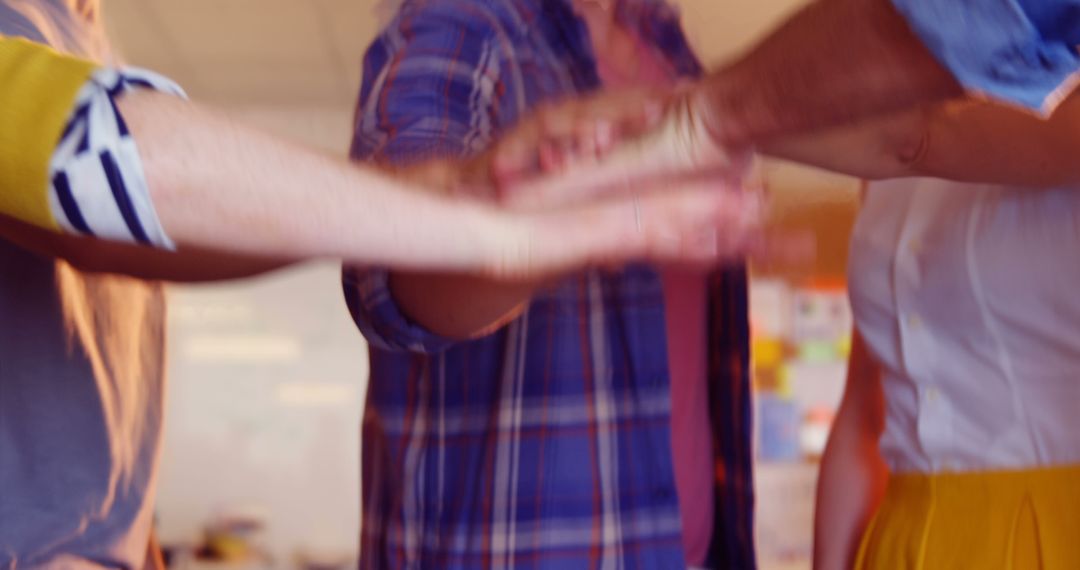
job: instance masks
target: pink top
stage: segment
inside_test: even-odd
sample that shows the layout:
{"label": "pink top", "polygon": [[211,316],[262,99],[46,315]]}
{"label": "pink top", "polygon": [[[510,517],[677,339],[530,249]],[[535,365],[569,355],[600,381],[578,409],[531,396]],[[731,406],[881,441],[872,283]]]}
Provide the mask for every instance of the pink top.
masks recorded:
{"label": "pink top", "polygon": [[[705,563],[713,527],[714,503],[712,440],[709,420],[706,363],[707,332],[706,327],[707,294],[705,271],[691,268],[664,267],[661,271],[665,308],[672,401],[671,442],[677,492],[681,514],[686,562],[693,567]],[[637,44],[638,66],[635,75],[620,74],[601,50],[596,50],[598,71],[606,88],[625,88],[646,85],[674,84],[673,72],[638,38],[634,38]]]}

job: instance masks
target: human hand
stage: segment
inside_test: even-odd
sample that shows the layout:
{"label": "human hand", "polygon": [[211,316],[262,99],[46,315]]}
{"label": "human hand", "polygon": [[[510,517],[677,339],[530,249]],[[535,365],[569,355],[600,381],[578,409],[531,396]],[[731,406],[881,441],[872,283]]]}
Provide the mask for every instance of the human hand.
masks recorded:
{"label": "human hand", "polygon": [[[670,187],[682,183],[710,180],[736,186],[752,162],[750,151],[731,152],[712,142],[695,96],[689,88],[675,92],[652,89],[637,89],[604,92],[589,96],[541,105],[506,132],[487,151],[463,161],[440,161],[435,169],[437,185],[455,194],[495,200],[509,207],[528,209],[556,207],[565,204],[588,201],[610,193],[630,194]],[[421,181],[430,186],[431,163],[408,169],[421,171]]]}
{"label": "human hand", "polygon": [[613,266],[633,261],[701,265],[711,265],[737,257],[756,243],[763,208],[759,194],[717,190],[714,186],[700,185],[659,193],[651,193],[639,196],[615,196],[595,202],[539,211],[491,210],[490,243],[494,248],[486,273],[491,277],[503,280],[524,280],[553,275],[584,266]]}
{"label": "human hand", "polygon": [[[489,275],[503,279],[524,279],[584,265],[613,265],[638,260],[679,263],[708,264],[731,260],[761,243],[758,234],[763,205],[761,192],[744,191],[736,177],[690,175],[680,180],[659,180],[667,184],[641,184],[611,193],[609,188],[582,188],[572,173],[604,160],[622,137],[640,137],[668,121],[667,138],[684,131],[688,115],[657,103],[664,98],[646,90],[602,95],[542,110],[525,119],[489,151],[466,161],[428,163],[415,169],[416,181],[440,187],[451,195],[497,204],[510,211],[493,212],[500,236]],[[674,151],[683,163],[676,169],[690,171],[694,164],[724,163],[717,156],[701,155],[689,164]],[[654,174],[671,165],[668,161],[653,162]],[[553,179],[534,180],[540,172],[554,173]]]}
{"label": "human hand", "polygon": [[525,279],[545,271],[576,268],[575,265],[616,265],[639,260],[668,263],[709,265],[742,257],[748,250],[760,251],[764,242],[759,228],[764,206],[764,193],[753,187],[743,188],[736,183],[713,179],[692,180],[649,192],[592,196],[569,191],[551,192],[549,201],[527,204],[520,200],[512,207],[505,206],[514,199],[500,196],[490,180],[488,154],[468,161],[429,163],[413,171],[413,179],[429,187],[438,186],[451,196],[498,207],[499,223],[513,225],[500,230],[505,236],[498,244],[498,261],[490,273],[501,278]]}
{"label": "human hand", "polygon": [[733,152],[715,143],[705,124],[698,97],[690,90],[664,94],[653,91],[611,92],[550,107],[526,119],[493,148],[490,174],[502,202],[510,207],[533,208],[586,200],[613,193],[632,194],[706,180],[721,181],[729,186],[737,184],[751,162],[751,152]]}
{"label": "human hand", "polygon": [[[813,234],[762,227],[767,209],[767,193],[757,177],[750,176],[739,190],[708,181],[636,196],[615,195],[590,202],[571,204],[533,211],[503,209],[486,197],[476,200],[475,196],[489,192],[477,184],[472,190],[455,192],[460,199],[479,205],[484,214],[469,233],[481,244],[478,274],[504,281],[541,281],[586,266],[617,266],[630,261],[700,265],[710,265],[750,257],[759,268],[810,264],[817,252]],[[409,173],[414,182],[446,191],[459,175],[459,163],[430,163]]]}
{"label": "human hand", "polygon": [[515,185],[539,176],[562,170],[575,163],[595,160],[609,153],[619,142],[640,136],[659,126],[665,115],[670,96],[667,92],[654,89],[634,89],[606,92],[544,104],[518,122],[511,131],[500,138],[489,153],[490,177],[500,189]]}
{"label": "human hand", "polygon": [[[658,126],[664,115],[667,95],[653,90],[628,90],[540,105],[495,142],[487,151],[465,159],[439,159],[411,165],[395,170],[396,177],[415,183],[419,188],[455,196],[461,196],[513,205],[520,197],[511,192],[517,184],[531,180],[543,174],[557,172],[567,167],[571,158],[583,160],[588,157],[594,160],[606,154],[622,139],[639,136]],[[548,207],[589,200],[594,196],[586,192],[565,192],[546,200],[521,200],[521,206]]]}

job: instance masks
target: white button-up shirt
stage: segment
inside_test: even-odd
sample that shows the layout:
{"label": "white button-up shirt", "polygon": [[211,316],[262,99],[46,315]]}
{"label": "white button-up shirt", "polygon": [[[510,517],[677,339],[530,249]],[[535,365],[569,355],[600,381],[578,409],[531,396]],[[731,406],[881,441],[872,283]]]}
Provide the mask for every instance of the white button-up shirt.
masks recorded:
{"label": "white button-up shirt", "polygon": [[1080,462],[1080,189],[1033,190],[962,184],[940,180],[910,179],[871,184],[852,237],[849,276],[850,293],[857,325],[869,349],[882,366],[887,425],[880,446],[888,464],[896,472],[928,472],[1023,468]]}

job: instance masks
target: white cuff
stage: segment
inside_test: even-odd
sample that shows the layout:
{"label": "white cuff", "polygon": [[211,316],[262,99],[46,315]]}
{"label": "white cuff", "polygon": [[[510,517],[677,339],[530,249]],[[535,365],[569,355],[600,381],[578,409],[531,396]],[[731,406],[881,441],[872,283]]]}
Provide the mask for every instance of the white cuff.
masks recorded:
{"label": "white cuff", "polygon": [[74,108],[50,162],[49,204],[54,218],[65,232],[174,250],[176,246],[165,233],[153,205],[136,143],[116,105],[116,98],[128,91],[139,88],[155,90],[187,98],[182,89],[170,80],[152,72],[131,68],[122,69],[102,68],[94,73],[77,95]]}

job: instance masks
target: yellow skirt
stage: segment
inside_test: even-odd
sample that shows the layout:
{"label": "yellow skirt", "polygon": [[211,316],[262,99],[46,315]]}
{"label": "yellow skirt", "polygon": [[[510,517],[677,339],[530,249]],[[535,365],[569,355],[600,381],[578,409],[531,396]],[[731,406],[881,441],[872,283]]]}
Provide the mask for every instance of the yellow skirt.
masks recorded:
{"label": "yellow skirt", "polygon": [[904,474],[891,476],[883,501],[863,538],[855,568],[868,570],[1080,570],[1080,465],[1066,467],[1019,471],[1005,471],[927,475]]}

